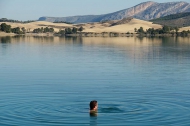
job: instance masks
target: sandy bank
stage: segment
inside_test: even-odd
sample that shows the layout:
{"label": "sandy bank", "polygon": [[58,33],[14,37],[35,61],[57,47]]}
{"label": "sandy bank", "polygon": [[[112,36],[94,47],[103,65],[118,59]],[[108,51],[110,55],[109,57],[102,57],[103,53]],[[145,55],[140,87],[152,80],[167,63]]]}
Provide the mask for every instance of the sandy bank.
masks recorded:
{"label": "sandy bank", "polygon": [[2,32],[0,30],[0,36],[15,36],[17,34],[12,33],[8,33]]}

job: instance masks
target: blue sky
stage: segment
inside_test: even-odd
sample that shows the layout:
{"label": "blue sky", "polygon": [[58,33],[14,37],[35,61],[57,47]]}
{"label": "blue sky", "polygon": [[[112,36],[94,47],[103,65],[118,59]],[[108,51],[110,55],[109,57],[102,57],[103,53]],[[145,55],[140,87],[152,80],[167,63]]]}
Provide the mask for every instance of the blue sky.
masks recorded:
{"label": "blue sky", "polygon": [[[128,8],[136,5],[142,2],[145,2],[149,0],[0,0],[0,18],[4,18],[27,21],[28,20],[37,20],[39,17],[44,16],[63,17],[67,16],[84,15],[89,15],[94,14],[92,15],[104,14],[113,12]],[[168,2],[174,2],[177,0],[152,0],[152,1],[161,3]],[[190,2],[190,0],[178,0],[181,1]]]}

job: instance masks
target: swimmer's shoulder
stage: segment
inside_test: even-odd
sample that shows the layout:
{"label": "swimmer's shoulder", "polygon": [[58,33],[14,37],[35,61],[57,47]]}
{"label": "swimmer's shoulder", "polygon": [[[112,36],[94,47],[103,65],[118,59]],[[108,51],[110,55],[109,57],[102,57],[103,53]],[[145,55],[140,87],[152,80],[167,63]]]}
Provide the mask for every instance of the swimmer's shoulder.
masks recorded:
{"label": "swimmer's shoulder", "polygon": [[89,113],[97,113],[97,110],[90,110]]}

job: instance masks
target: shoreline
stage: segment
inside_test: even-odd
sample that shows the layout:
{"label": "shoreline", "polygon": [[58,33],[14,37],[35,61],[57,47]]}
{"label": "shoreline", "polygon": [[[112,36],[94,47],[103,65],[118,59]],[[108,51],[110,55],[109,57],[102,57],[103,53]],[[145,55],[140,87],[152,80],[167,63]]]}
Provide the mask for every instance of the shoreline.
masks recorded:
{"label": "shoreline", "polygon": [[[14,33],[5,33],[1,31],[0,32],[0,36],[13,36],[17,35],[32,36],[71,36],[92,37],[122,37],[147,36],[190,36],[190,26],[188,27],[184,27],[167,31],[164,32],[163,28],[164,26],[156,24],[154,24],[151,22],[137,19],[133,18],[127,18],[127,19],[108,21],[104,22],[100,22],[77,24],[54,23],[50,22],[38,21],[24,24],[20,23],[5,22],[1,22],[0,24],[5,23],[5,24],[10,26]],[[167,26],[168,30],[169,29],[171,28]],[[176,31],[178,32],[176,35]]]}
{"label": "shoreline", "polygon": [[18,34],[12,33],[8,33],[0,31],[0,37],[11,36],[16,36]]}
{"label": "shoreline", "polygon": [[44,37],[42,36],[60,37],[179,37],[177,36],[182,37],[189,37],[190,35],[190,33],[189,33],[186,35],[169,34],[157,34],[153,35],[149,34],[144,34],[128,33],[118,33],[114,32],[108,33],[97,33],[85,32],[74,34],[64,34],[64,35],[52,33],[30,33],[20,34],[10,33],[0,32],[0,37],[13,36],[40,36]]}

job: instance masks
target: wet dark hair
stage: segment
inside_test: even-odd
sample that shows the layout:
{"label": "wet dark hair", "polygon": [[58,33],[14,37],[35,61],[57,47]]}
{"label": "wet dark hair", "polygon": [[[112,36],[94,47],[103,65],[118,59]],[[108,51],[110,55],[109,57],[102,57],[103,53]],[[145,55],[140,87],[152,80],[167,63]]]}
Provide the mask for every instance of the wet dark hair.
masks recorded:
{"label": "wet dark hair", "polygon": [[97,102],[98,101],[94,100],[90,102],[89,107],[90,105],[90,110],[93,110],[97,104]]}

